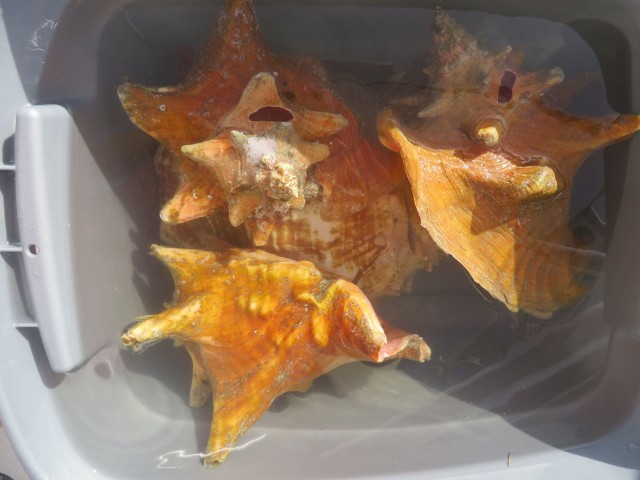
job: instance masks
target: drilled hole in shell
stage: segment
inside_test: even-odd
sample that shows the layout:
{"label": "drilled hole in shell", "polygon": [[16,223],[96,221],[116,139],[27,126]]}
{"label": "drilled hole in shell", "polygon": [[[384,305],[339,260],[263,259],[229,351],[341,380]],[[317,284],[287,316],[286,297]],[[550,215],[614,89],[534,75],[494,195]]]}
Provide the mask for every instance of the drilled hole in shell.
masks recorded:
{"label": "drilled hole in shell", "polygon": [[498,92],[498,103],[505,103],[510,101],[513,96],[513,88],[515,84],[516,80],[516,74],[513,72],[508,70],[504,72]]}
{"label": "drilled hole in shell", "polygon": [[254,112],[249,115],[249,120],[259,122],[290,122],[293,118],[293,114],[288,110],[284,108],[275,106],[267,106],[261,108]]}

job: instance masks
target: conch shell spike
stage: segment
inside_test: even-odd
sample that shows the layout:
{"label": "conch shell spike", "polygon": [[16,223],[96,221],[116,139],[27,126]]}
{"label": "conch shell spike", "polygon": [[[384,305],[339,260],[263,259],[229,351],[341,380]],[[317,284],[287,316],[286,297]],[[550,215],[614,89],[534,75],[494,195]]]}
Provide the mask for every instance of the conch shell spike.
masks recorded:
{"label": "conch shell spike", "polygon": [[336,134],[349,125],[348,120],[343,115],[326,112],[304,110],[299,112],[294,116],[293,121],[295,128],[303,139],[310,141],[318,141]]}
{"label": "conch shell spike", "polygon": [[235,108],[222,118],[219,124],[219,129],[232,128],[249,132],[254,132],[261,122],[252,122],[250,119],[251,114],[263,107],[276,107],[286,109],[288,108],[281,99],[278,92],[275,78],[271,72],[262,72],[252,77],[246,86]]}
{"label": "conch shell spike", "polygon": [[249,217],[253,214],[255,210],[263,204],[265,200],[261,194],[254,190],[248,190],[233,194],[228,197],[229,211],[229,220],[232,226],[237,227],[246,222]]}
{"label": "conch shell spike", "polygon": [[205,213],[210,211],[210,206],[217,203],[210,193],[215,191],[212,186],[208,188],[204,185],[196,185],[186,182],[181,182],[173,197],[163,206],[160,212],[160,218],[165,222],[173,224],[177,224],[187,222],[194,219],[202,217]]}

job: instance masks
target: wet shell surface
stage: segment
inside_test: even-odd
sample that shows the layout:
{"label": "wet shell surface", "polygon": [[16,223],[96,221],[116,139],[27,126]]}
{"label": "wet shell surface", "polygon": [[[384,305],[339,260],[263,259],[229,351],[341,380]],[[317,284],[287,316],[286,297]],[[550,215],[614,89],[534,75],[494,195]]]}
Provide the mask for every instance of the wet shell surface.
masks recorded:
{"label": "wet shell surface", "polygon": [[[586,270],[591,253],[576,247],[569,225],[569,201],[574,177],[582,161],[595,150],[627,138],[640,128],[640,117],[629,115],[595,118],[575,117],[555,108],[546,95],[564,80],[560,68],[537,72],[526,72],[521,69],[522,56],[509,47],[497,52],[484,51],[468,33],[443,11],[438,11],[435,17],[433,62],[426,71],[430,77],[425,94],[400,100],[398,107],[388,109],[379,115],[378,125],[380,138],[387,147],[401,154],[422,224],[441,249],[455,257],[478,284],[513,311],[524,311],[540,317],[547,317],[557,310],[578,300],[588,288],[578,277]],[[570,97],[574,88],[570,83],[561,95]]]}
{"label": "wet shell surface", "polygon": [[194,364],[190,398],[191,407],[201,406],[214,392],[213,417],[204,465],[211,466],[224,460],[239,439],[268,408],[276,397],[288,391],[305,391],[315,378],[345,363],[365,360],[377,363],[394,358],[405,358],[422,362],[429,358],[430,350],[421,338],[388,326],[378,318],[367,298],[356,286],[344,280],[323,274],[310,262],[298,262],[255,250],[229,250],[219,253],[153,246],[152,251],[171,271],[176,287],[173,303],[165,312],[142,319],[122,335],[122,343],[135,351],[154,341],[167,338],[177,341],[187,349]]}

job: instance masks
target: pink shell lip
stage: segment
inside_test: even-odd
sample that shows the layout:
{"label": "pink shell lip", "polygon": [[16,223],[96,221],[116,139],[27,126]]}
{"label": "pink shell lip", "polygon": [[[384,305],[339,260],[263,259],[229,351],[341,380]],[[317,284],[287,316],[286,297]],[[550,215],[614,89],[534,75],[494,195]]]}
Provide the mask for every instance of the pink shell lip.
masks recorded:
{"label": "pink shell lip", "polygon": [[431,350],[428,346],[418,335],[410,334],[400,336],[390,339],[388,334],[387,342],[380,350],[376,359],[378,363],[392,359],[399,358],[408,358],[420,362],[424,362],[430,360],[431,356]]}

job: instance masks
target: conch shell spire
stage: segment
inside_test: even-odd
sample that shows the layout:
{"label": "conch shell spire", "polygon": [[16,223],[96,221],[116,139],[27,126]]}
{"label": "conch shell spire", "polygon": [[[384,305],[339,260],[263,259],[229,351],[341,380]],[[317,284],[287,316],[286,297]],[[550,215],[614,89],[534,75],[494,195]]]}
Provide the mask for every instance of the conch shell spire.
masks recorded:
{"label": "conch shell spire", "polygon": [[275,223],[275,217],[292,209],[302,209],[306,202],[304,194],[308,168],[330,156],[330,147],[321,141],[336,134],[348,125],[348,121],[340,114],[313,111],[283,102],[278,93],[275,78],[271,72],[262,72],[253,77],[246,87],[238,104],[221,119],[219,126],[220,133],[212,139],[196,144],[183,146],[181,151],[194,161],[210,170],[223,190],[229,207],[229,220],[234,227],[245,223],[255,246],[264,246]]}
{"label": "conch shell spire", "polygon": [[[520,69],[522,58],[509,47],[497,52],[486,51],[448,15],[439,10],[435,16],[433,62],[426,71],[430,77],[427,94],[400,101],[405,111],[387,109],[378,118],[378,130],[382,144],[401,154],[421,222],[441,249],[452,255],[467,269],[474,280],[513,311],[525,311],[540,317],[547,317],[557,310],[574,302],[585,293],[587,286],[579,278],[586,268],[592,253],[576,248],[569,225],[569,200],[574,177],[582,161],[595,150],[627,138],[640,128],[640,117],[632,115],[591,118],[573,116],[548,106],[544,97],[565,78],[560,67],[538,72],[525,72]],[[565,93],[574,90],[575,82]]]}
{"label": "conch shell spire", "polygon": [[230,250],[220,253],[153,246],[152,251],[171,271],[176,287],[173,305],[162,313],[145,318],[122,334],[122,343],[136,352],[147,343],[166,338],[174,339],[187,349],[193,361],[193,372],[190,399],[192,406],[202,405],[211,393],[215,395],[213,416],[205,465],[211,466],[224,460],[238,440],[267,409],[273,400],[284,392],[305,390],[315,378],[345,363],[364,360],[380,362],[397,357],[423,361],[429,358],[430,350],[421,338],[391,327],[380,321],[366,297],[356,286],[346,281],[326,276],[309,262],[297,262],[259,251]]}

